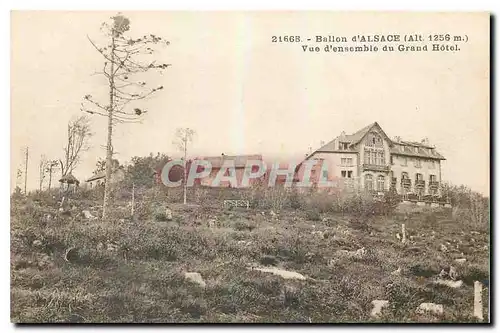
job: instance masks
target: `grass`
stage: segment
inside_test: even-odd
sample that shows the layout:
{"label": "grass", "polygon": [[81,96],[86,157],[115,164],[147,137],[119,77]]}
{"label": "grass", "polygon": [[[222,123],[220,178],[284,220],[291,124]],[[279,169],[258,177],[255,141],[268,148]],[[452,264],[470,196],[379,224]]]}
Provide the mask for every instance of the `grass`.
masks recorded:
{"label": "grass", "polygon": [[[178,322],[286,322],[290,323],[387,322],[472,322],[473,281],[489,279],[489,228],[484,225],[470,225],[470,221],[460,220],[449,210],[430,210],[416,209],[412,213],[396,211],[392,216],[359,215],[335,213],[324,210],[283,209],[277,215],[261,208],[223,210],[221,206],[207,205],[185,207],[178,204],[169,205],[173,213],[173,221],[164,222],[155,218],[154,213],[140,219],[111,218],[107,221],[89,221],[80,215],[81,210],[93,205],[89,200],[74,201],[75,209],[68,214],[57,213],[57,202],[32,201],[27,197],[12,202],[11,225],[11,320],[16,323],[65,322],[141,322],[153,323]],[[456,267],[464,285],[457,289],[433,285],[432,279],[451,264]],[[279,276],[248,269],[249,264],[274,266],[303,274],[308,280],[286,280]],[[436,302],[444,305],[444,316],[416,315],[415,310],[421,302]],[[371,300],[389,299],[389,307],[378,320],[370,317]],[[205,289],[184,279],[184,272],[199,272],[207,284]],[[360,258],[338,255],[340,250],[354,251],[364,247],[367,255]],[[410,242],[404,245],[395,236],[401,230],[401,223],[405,223]],[[62,258],[69,247],[75,248],[69,262]],[[216,216],[218,221],[214,228],[208,228],[206,221]],[[467,257],[466,264],[457,264],[453,259]],[[487,318],[487,289],[483,301]],[[390,274],[401,266],[401,275]],[[447,252],[441,251],[441,244],[447,245]]]}

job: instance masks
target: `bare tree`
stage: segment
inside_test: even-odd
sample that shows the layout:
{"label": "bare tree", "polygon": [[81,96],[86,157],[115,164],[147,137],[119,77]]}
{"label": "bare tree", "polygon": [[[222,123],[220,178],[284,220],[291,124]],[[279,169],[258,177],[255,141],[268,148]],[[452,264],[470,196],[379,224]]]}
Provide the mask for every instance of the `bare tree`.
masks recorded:
{"label": "bare tree", "polygon": [[50,174],[49,175],[48,186],[49,191],[51,189],[52,177],[53,172],[59,165],[59,161],[57,160],[51,160],[46,162],[46,173]]}
{"label": "bare tree", "polygon": [[196,132],[189,128],[177,128],[174,139],[173,143],[184,155],[183,159],[184,163],[184,174],[183,181],[184,185],[183,194],[183,203],[186,204],[187,200],[187,156],[188,144],[191,143]]}
{"label": "bare tree", "polygon": [[39,165],[39,190],[42,191],[44,181],[46,176],[47,168],[47,164],[48,162],[45,156],[46,155],[41,155]]}
{"label": "bare tree", "polygon": [[118,123],[131,122],[140,122],[142,117],[147,111],[132,105],[163,89],[163,86],[149,87],[145,81],[140,80],[141,76],[152,70],[162,71],[167,68],[168,64],[159,64],[154,61],[147,61],[146,58],[154,53],[153,47],[158,44],[168,45],[168,42],[152,34],[146,35],[135,39],[127,36],[130,26],[130,20],[121,14],[111,17],[111,23],[104,22],[101,28],[108,42],[103,46],[99,46],[92,39],[88,38],[91,44],[103,58],[104,62],[102,71],[95,73],[106,77],[107,83],[109,102],[105,103],[99,102],[90,95],[86,95],[82,104],[82,111],[92,114],[107,117],[107,133],[105,177],[105,186],[103,206],[103,220],[106,216],[109,204],[113,150],[112,142],[113,126]]}
{"label": "bare tree", "polygon": [[81,116],[76,119],[69,122],[67,128],[67,144],[64,148],[64,158],[59,160],[61,171],[61,176],[64,176],[72,172],[80,162],[81,154],[89,149],[89,141],[92,135],[89,119],[87,116]]}

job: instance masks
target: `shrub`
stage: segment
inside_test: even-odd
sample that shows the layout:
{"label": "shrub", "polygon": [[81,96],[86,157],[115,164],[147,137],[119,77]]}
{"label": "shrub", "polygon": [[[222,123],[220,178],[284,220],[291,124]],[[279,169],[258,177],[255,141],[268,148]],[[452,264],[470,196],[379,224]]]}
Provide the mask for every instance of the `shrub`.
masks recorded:
{"label": "shrub", "polygon": [[311,221],[320,221],[321,219],[320,213],[318,209],[310,209],[306,211],[306,218]]}

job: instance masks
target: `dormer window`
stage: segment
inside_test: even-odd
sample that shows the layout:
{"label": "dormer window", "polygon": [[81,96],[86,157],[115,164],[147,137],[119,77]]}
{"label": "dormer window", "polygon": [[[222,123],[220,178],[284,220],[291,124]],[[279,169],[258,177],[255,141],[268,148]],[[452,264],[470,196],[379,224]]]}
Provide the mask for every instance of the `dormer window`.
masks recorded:
{"label": "dormer window", "polygon": [[342,150],[347,150],[348,148],[349,143],[344,142],[340,142],[339,145],[339,149]]}

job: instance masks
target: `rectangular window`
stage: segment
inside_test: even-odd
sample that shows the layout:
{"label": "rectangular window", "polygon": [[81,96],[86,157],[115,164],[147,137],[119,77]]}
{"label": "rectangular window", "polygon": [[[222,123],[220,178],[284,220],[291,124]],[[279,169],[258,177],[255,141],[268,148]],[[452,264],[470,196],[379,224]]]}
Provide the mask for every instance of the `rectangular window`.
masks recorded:
{"label": "rectangular window", "polygon": [[342,178],[346,178],[346,171],[344,170],[342,170],[341,173]]}
{"label": "rectangular window", "polygon": [[365,149],[364,154],[364,163],[366,164],[370,164],[370,156],[371,152],[367,149]]}
{"label": "rectangular window", "polygon": [[434,175],[430,175],[430,182],[436,182],[436,176]]}
{"label": "rectangular window", "polygon": [[408,161],[407,157],[402,157],[401,160],[401,166],[407,166]]}
{"label": "rectangular window", "polygon": [[347,174],[347,178],[352,178],[352,171],[348,171]]}
{"label": "rectangular window", "polygon": [[421,166],[421,160],[419,159],[415,159],[414,164],[414,166],[420,168]]}
{"label": "rectangular window", "polygon": [[435,161],[434,160],[430,160],[429,164],[429,168],[431,169],[435,169]]}
{"label": "rectangular window", "polygon": [[385,165],[385,159],[384,152],[378,152],[378,165]]}
{"label": "rectangular window", "polygon": [[324,180],[328,180],[328,170],[323,170],[322,173],[322,179]]}
{"label": "rectangular window", "polygon": [[344,166],[352,166],[352,158],[341,158],[341,165]]}

